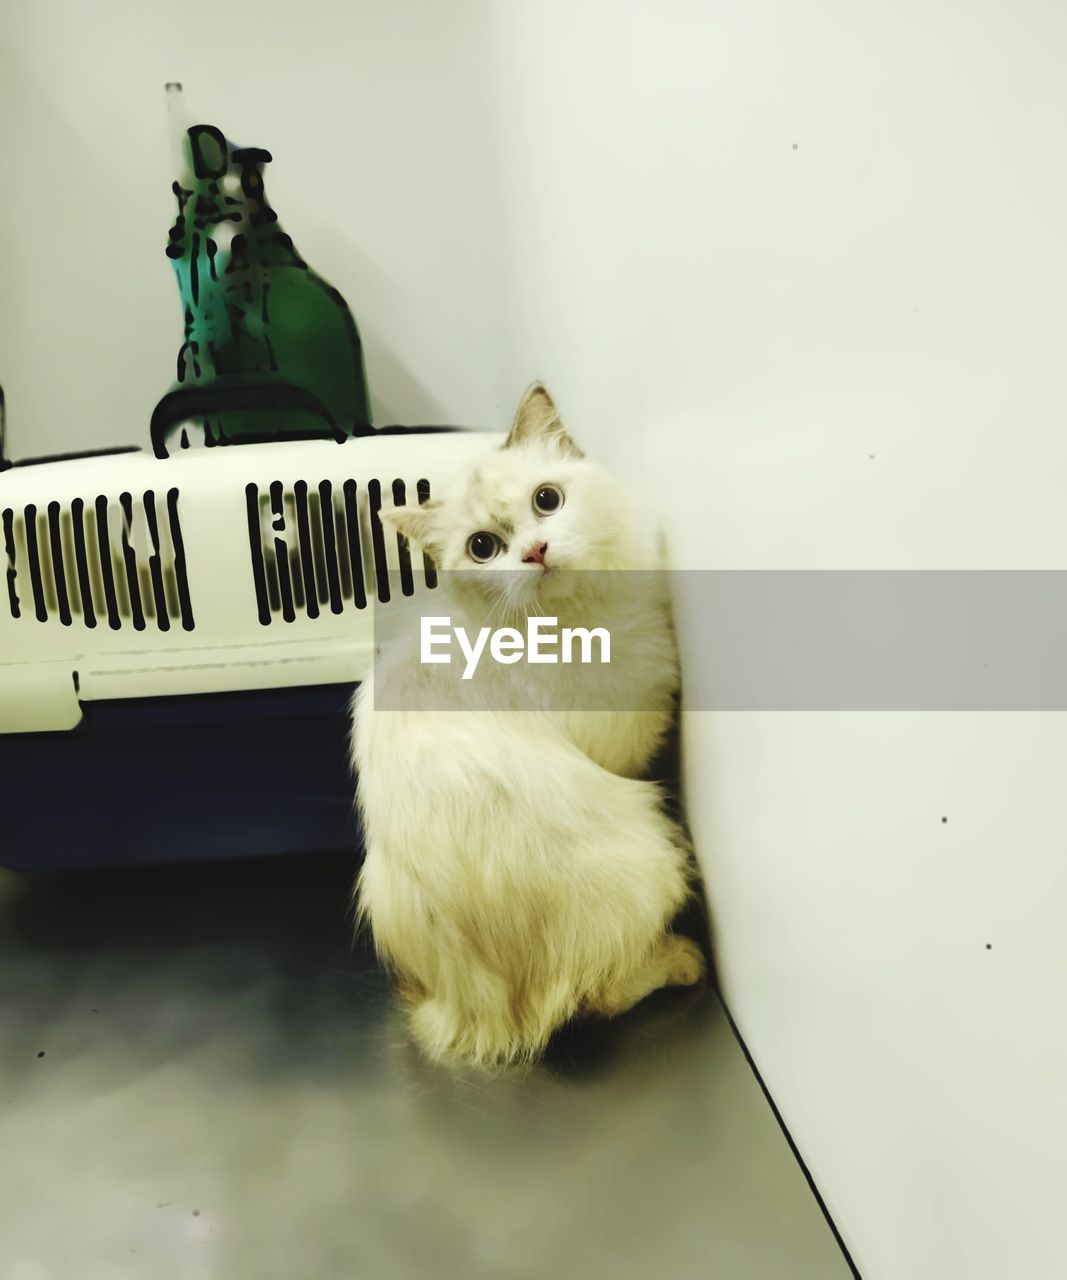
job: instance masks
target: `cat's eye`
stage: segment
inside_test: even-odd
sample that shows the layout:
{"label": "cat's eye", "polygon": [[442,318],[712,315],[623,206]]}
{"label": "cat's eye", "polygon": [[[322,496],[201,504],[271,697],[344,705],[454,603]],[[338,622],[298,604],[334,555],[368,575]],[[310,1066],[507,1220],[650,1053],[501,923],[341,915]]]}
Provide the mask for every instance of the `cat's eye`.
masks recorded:
{"label": "cat's eye", "polygon": [[487,531],[480,531],[473,534],[468,540],[467,549],[469,557],[477,563],[484,563],[494,558],[501,548],[501,542],[497,535]]}
{"label": "cat's eye", "polygon": [[546,484],[538,488],[533,495],[533,507],[537,513],[545,515],[551,514],[559,510],[564,502],[564,493],[557,485]]}

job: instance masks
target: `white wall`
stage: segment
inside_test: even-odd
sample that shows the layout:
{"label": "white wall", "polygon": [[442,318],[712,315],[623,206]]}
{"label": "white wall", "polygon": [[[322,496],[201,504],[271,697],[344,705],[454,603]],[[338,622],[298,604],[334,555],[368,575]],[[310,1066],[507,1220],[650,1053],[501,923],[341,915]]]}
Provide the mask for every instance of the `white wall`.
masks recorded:
{"label": "white wall", "polygon": [[183,324],[177,289],[164,249],[174,216],[165,81],[181,80],[191,115],[219,125],[234,140],[272,150],[266,190],[300,251],[344,295],[362,327],[377,422],[490,422],[498,417],[496,378],[501,344],[500,231],[488,95],[488,29],[479,0],[336,3],[312,0],[296,5],[190,0],[179,7],[157,0],[36,0],[5,15],[5,42],[0,44],[0,114],[5,184],[0,219],[0,381],[7,394],[10,446],[14,455],[146,440],[150,410],[173,383]]}
{"label": "white wall", "polygon": [[[162,82],[182,78],[194,106],[236,136],[274,150],[269,191],[299,247],[347,296],[362,324],[380,418],[496,421],[533,375],[547,378],[583,441],[640,483],[665,514],[677,564],[693,567],[1063,567],[1066,546],[1067,416],[1061,371],[1067,338],[1066,10],[1056,1],[907,3],[501,0],[496,3],[314,3],[261,18],[258,5],[74,4],[51,0],[17,16],[0,77],[0,105],[26,129],[14,141],[19,174],[0,211],[0,363],[18,452],[89,442],[137,437],[169,379],[181,321],[162,247],[170,220]],[[1062,772],[1067,726],[1057,715],[793,715],[690,713],[686,726],[690,812],[713,896],[718,954],[730,1006],[867,1280],[1063,1274],[1067,1260],[1058,1193],[1067,1136]],[[702,661],[683,592],[678,602],[685,663]],[[122,125],[126,145],[107,150],[98,139]],[[80,185],[73,208],[63,195],[64,174]]]}
{"label": "white wall", "polygon": [[[837,4],[830,0],[588,5],[545,0],[506,9],[504,81],[515,112],[512,211],[524,281],[518,351],[550,381],[586,441],[629,473],[666,511],[676,564],[712,568],[1064,567],[1067,560],[1067,296],[1066,9],[1058,3]],[[712,894],[718,956],[730,1006],[866,1280],[999,1280],[1012,1275],[1067,1275],[1067,1226],[1059,1203],[1067,1134],[1067,1043],[1063,995],[1067,961],[1064,787],[1067,723],[1061,715],[690,714],[685,725],[690,814]],[[685,663],[691,671],[703,652],[684,587],[678,605]]]}

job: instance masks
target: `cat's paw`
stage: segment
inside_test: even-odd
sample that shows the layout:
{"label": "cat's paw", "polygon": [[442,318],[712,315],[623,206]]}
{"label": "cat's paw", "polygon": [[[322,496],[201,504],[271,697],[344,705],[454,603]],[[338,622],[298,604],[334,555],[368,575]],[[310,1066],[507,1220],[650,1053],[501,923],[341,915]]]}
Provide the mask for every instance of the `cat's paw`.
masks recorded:
{"label": "cat's paw", "polygon": [[693,986],[702,981],[706,973],[706,964],[704,954],[695,942],[690,939],[676,936],[671,939],[671,951],[668,970],[667,985],[676,986]]}

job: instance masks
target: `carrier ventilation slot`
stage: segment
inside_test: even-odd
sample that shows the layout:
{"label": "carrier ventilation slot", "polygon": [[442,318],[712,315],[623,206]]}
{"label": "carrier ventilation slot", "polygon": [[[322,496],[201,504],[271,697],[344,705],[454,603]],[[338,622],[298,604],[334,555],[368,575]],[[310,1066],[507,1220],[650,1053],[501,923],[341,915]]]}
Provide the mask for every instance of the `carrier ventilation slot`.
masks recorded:
{"label": "carrier ventilation slot", "polygon": [[178,489],[170,489],[165,495],[124,493],[116,500],[101,494],[95,498],[3,509],[1,516],[7,607],[12,618],[71,626],[170,630],[173,625],[192,631],[194,624],[178,507]]}
{"label": "carrier ventilation slot", "polygon": [[[252,482],[245,488],[251,565],[260,622],[266,626],[276,619],[291,623],[299,617],[314,618],[367,607],[369,598],[388,604],[391,594],[391,579],[407,597],[416,590],[416,574],[407,540],[382,525],[383,484],[374,478],[363,487],[348,479],[341,488],[324,479],[316,486],[300,480],[289,486],[275,480],[265,491]],[[393,505],[406,505],[408,485],[398,478],[389,489]],[[430,560],[423,556],[420,574],[427,587],[436,587],[438,577]],[[416,482],[415,491],[419,504],[430,499],[430,482],[424,479]]]}

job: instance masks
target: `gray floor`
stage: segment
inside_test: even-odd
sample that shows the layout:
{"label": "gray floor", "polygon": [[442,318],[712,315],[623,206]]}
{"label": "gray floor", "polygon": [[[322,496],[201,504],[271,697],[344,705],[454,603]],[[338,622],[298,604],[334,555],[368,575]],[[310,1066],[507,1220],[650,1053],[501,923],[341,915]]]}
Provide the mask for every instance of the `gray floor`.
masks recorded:
{"label": "gray floor", "polygon": [[35,880],[0,873],[0,1274],[1,1280],[295,1280],[402,1280],[406,1277],[713,1277],[717,1280],[830,1280],[850,1274],[710,991],[664,994],[613,1026],[569,1038],[545,1067],[495,1079],[431,1069],[409,1050],[372,958],[351,949],[343,910],[349,870],[336,861],[304,860]]}

